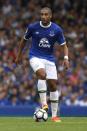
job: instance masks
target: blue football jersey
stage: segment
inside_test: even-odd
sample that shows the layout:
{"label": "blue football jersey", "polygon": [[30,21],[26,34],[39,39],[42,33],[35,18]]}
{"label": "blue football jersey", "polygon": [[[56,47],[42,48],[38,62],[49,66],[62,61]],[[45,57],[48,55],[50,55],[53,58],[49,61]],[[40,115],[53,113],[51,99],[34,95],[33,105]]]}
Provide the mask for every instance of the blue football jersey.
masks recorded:
{"label": "blue football jersey", "polygon": [[36,57],[49,60],[52,61],[56,60],[55,59],[53,53],[53,49],[54,45],[56,42],[60,45],[61,45],[65,44],[65,40],[62,29],[56,24],[52,22],[50,22],[50,24],[46,27],[42,25],[41,20],[40,22],[36,22],[32,24],[28,25],[28,27],[25,33],[24,38],[24,39],[29,40],[27,39],[32,38],[32,42],[31,47],[29,53],[29,57],[31,58],[35,56]]}

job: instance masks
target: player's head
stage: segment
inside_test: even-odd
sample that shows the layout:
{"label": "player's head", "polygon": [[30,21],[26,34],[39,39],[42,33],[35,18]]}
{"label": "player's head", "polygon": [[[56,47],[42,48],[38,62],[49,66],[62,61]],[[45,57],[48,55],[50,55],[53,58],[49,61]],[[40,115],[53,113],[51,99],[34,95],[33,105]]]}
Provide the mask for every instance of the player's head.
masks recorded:
{"label": "player's head", "polygon": [[40,14],[42,23],[44,24],[48,24],[51,20],[52,16],[52,12],[50,8],[46,7],[44,7],[43,9],[42,7]]}

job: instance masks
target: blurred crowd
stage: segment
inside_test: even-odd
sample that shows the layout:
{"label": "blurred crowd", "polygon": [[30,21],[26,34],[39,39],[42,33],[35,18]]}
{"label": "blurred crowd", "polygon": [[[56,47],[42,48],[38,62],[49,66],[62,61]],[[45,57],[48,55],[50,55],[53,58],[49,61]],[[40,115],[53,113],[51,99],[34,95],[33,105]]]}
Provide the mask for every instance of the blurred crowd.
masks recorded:
{"label": "blurred crowd", "polygon": [[[62,65],[63,58],[61,54],[60,47],[56,46],[55,51],[57,68],[58,70],[58,89],[60,90],[61,94],[60,99],[62,104],[69,106],[72,105],[87,106],[87,13],[86,8],[87,10],[87,4],[86,0],[77,0],[79,1],[73,0],[27,0],[5,0],[7,1],[0,0],[0,106],[9,105],[15,106],[16,105],[29,105],[39,103],[39,98],[37,92],[37,79],[35,75],[30,67],[28,59],[28,53],[30,46],[31,40],[29,40],[26,44],[26,46],[23,52],[22,59],[21,63],[17,66],[15,64],[15,59],[17,54],[18,48],[19,43],[24,34],[25,31],[28,24],[33,22],[37,20],[39,20],[39,10],[43,7],[47,6],[51,8],[53,12],[53,21],[60,25],[63,28],[65,36],[69,49],[70,69],[67,71],[65,71]],[[49,103],[49,92],[47,98]]]}

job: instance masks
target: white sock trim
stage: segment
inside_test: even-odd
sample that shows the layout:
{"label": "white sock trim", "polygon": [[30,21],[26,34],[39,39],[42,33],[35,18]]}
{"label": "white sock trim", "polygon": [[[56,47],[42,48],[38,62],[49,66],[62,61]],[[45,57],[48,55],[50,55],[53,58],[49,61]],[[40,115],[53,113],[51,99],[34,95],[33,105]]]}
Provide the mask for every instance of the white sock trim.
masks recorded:
{"label": "white sock trim", "polygon": [[46,93],[47,89],[46,80],[38,80],[38,85],[37,83],[39,95],[40,96],[40,100],[42,107],[47,104]]}
{"label": "white sock trim", "polygon": [[37,83],[38,91],[43,91],[41,90],[46,91],[47,89],[46,80],[38,80],[38,85]]}
{"label": "white sock trim", "polygon": [[54,100],[54,101],[59,99],[60,93],[57,91],[53,92],[50,92],[50,100]]}
{"label": "white sock trim", "polygon": [[[56,117],[57,116],[58,108],[58,102],[60,94],[58,91],[58,90],[54,92],[50,92],[50,96],[51,106],[52,117]],[[53,103],[53,101],[54,101],[54,102]]]}

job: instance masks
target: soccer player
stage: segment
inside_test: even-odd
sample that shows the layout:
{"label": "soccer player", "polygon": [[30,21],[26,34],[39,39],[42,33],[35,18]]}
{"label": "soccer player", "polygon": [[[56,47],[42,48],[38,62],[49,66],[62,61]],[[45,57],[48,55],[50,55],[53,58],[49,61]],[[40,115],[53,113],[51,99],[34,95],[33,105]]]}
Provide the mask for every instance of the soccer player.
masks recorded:
{"label": "soccer player", "polygon": [[29,25],[25,33],[24,38],[22,38],[21,42],[20,42],[18,54],[16,60],[16,64],[19,63],[21,57],[22,51],[25,45],[27,39],[32,38],[32,43],[29,54],[29,58],[30,64],[32,68],[36,74],[36,75],[38,79],[38,89],[42,106],[43,109],[47,110],[48,108],[47,102],[46,99],[46,92],[47,88],[46,84],[47,82],[49,89],[50,87],[50,96],[52,115],[52,121],[56,122],[60,122],[62,120],[57,115],[58,109],[58,105],[59,93],[57,87],[57,72],[55,64],[55,58],[53,54],[53,48],[55,43],[58,43],[61,47],[63,49],[64,57],[64,61],[63,63],[66,69],[70,68],[69,67],[68,54],[68,50],[64,36],[61,27],[56,24],[52,22],[51,21],[52,16],[52,12],[50,8],[47,7],[43,8],[42,8],[40,12],[41,20],[42,21],[38,21]]}

